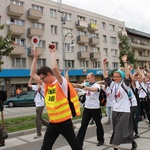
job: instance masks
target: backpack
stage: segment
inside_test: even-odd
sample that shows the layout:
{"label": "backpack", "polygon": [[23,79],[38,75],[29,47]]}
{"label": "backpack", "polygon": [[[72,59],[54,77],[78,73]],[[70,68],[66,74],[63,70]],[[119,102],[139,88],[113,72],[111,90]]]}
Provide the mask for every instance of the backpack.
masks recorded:
{"label": "backpack", "polygon": [[107,101],[106,96],[106,92],[102,89],[100,89],[99,93],[100,91],[99,96],[100,106],[105,106]]}

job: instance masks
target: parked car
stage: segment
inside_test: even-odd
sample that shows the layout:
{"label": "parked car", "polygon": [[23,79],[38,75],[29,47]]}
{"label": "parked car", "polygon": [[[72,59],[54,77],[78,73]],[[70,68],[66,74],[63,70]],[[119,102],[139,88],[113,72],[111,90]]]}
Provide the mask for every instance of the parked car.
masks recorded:
{"label": "parked car", "polygon": [[79,101],[81,101],[83,97],[86,92],[85,90],[79,88],[75,88],[75,89],[77,92],[79,97]]}
{"label": "parked car", "polygon": [[34,100],[35,95],[35,91],[24,91],[26,92],[21,92],[20,94],[15,97],[7,98],[7,99],[4,103],[4,105],[8,105],[8,107],[21,106],[34,106],[35,105]]}

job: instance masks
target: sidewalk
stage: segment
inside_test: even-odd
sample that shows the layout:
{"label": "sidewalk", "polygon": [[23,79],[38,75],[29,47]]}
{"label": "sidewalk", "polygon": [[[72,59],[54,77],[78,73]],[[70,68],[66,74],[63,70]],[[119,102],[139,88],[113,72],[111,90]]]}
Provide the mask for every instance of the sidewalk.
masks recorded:
{"label": "sidewalk", "polygon": [[[35,129],[34,129],[32,130],[25,131],[21,133],[21,131],[17,136],[17,133],[10,134],[9,138],[7,139],[6,140],[6,144],[4,147],[0,147],[1,150],[39,150],[41,146],[43,138],[34,140],[36,139],[32,138],[35,136]],[[138,146],[137,150],[149,150],[150,146],[150,127],[148,127],[148,125],[145,120],[141,122],[139,122],[139,130],[140,138],[136,139]],[[110,138],[110,132],[106,133],[105,134],[105,142],[103,146],[98,147],[96,146],[97,142],[96,136],[93,136],[95,137],[85,139],[83,149],[86,150],[92,150],[90,149],[97,150],[113,150],[112,146],[109,144]],[[120,150],[130,150],[131,148],[131,144],[124,144],[120,145]],[[70,146],[66,143],[65,145],[54,149],[55,150],[71,150]],[[76,126],[76,131],[79,129],[80,125],[80,120],[74,122],[74,123]],[[106,117],[103,117],[102,122],[102,123],[106,121]],[[95,126],[96,125],[91,125],[87,128],[91,128]],[[60,138],[63,142],[65,139],[60,136]],[[43,130],[43,134],[44,136],[45,129],[44,127]],[[106,126],[105,124],[104,126]],[[93,132],[95,132],[94,130]]]}

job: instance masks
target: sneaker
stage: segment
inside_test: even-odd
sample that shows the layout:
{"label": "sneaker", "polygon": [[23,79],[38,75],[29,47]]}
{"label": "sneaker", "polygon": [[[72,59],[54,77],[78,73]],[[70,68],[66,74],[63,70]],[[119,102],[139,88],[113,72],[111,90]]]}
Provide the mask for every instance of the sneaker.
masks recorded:
{"label": "sneaker", "polygon": [[97,144],[97,146],[100,146],[104,144],[104,142],[99,141]]}
{"label": "sneaker", "polygon": [[35,139],[42,138],[42,135],[37,135],[33,138]]}
{"label": "sneaker", "polygon": [[110,121],[107,121],[103,124],[107,125],[110,124]]}
{"label": "sneaker", "polygon": [[138,134],[135,134],[134,137],[134,139],[136,139],[140,137]]}
{"label": "sneaker", "polygon": [[134,140],[134,143],[132,143],[132,147],[131,150],[136,150],[137,146],[137,144]]}

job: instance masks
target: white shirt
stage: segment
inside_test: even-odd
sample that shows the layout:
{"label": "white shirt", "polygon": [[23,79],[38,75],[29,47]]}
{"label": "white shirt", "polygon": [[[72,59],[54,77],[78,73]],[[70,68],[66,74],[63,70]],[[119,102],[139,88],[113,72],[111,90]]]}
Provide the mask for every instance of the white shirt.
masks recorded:
{"label": "white shirt", "polygon": [[[136,83],[136,87],[138,90],[139,98],[145,98],[147,94],[144,92],[147,91],[146,86],[147,85],[143,82],[139,83],[138,81],[134,82]],[[145,91],[143,89],[144,87]],[[141,84],[141,85],[140,86],[140,84]],[[143,88],[142,89],[142,87],[143,87]]]}
{"label": "white shirt", "polygon": [[[35,98],[34,98],[35,105],[36,107],[45,106],[44,98],[43,97],[44,96],[44,88],[43,88],[43,85],[41,87],[40,93],[38,92],[38,85],[32,85],[32,90],[36,91]],[[40,94],[40,93],[42,93]],[[42,94],[42,95],[41,94]],[[43,95],[43,96],[42,95]]]}
{"label": "white shirt", "polygon": [[[99,91],[95,92],[89,91],[87,89],[86,94],[85,108],[93,109],[97,109],[100,108],[99,93]],[[97,87],[100,91],[100,85],[96,83],[95,83],[90,87]]]}
{"label": "white shirt", "polygon": [[106,90],[107,101],[106,104],[107,107],[112,107],[114,102],[113,101],[115,100],[114,95],[113,95],[110,87],[107,87]]}
{"label": "white shirt", "polygon": [[[111,87],[113,83],[114,85],[112,89],[112,93],[115,99],[113,102],[113,111],[120,112],[130,112],[130,106],[131,106],[128,96],[126,92],[121,86],[122,82],[120,83],[116,83],[114,84],[113,80],[110,85]],[[128,92],[129,87],[125,85],[127,84],[123,83],[125,88]]]}

